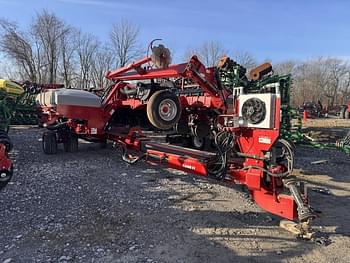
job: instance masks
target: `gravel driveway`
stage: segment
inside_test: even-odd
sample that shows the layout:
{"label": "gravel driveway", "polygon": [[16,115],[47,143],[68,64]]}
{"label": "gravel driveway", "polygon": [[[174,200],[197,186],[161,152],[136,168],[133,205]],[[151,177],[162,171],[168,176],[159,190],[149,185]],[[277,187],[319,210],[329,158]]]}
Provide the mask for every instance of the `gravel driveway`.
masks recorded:
{"label": "gravel driveway", "polygon": [[[316,229],[329,237],[332,242],[329,246],[298,240],[278,227],[279,219],[263,211],[250,201],[240,187],[214,183],[197,177],[185,176],[181,173],[150,166],[143,163],[129,166],[122,162],[118,153],[111,147],[99,149],[99,145],[84,143],[76,154],[66,153],[61,149],[57,155],[49,156],[42,153],[40,140],[42,131],[37,128],[13,127],[11,134],[15,147],[11,154],[15,162],[15,175],[11,183],[0,194],[1,223],[0,234],[0,262],[186,262],[350,262],[350,157],[336,150],[321,150],[298,146],[296,174],[317,187],[326,187],[331,190],[331,195],[310,191],[311,204],[324,214],[315,221]],[[326,159],[327,163],[312,165],[311,161]]]}

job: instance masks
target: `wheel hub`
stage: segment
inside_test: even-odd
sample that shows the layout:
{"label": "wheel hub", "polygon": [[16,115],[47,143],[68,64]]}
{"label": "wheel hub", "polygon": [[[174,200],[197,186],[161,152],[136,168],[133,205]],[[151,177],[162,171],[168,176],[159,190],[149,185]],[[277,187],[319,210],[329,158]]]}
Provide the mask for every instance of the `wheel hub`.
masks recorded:
{"label": "wheel hub", "polygon": [[170,109],[166,106],[165,105],[162,109],[162,112],[166,114],[169,110]]}
{"label": "wheel hub", "polygon": [[162,119],[166,121],[171,121],[176,117],[177,111],[177,107],[175,102],[169,99],[164,99],[159,105],[159,114]]}

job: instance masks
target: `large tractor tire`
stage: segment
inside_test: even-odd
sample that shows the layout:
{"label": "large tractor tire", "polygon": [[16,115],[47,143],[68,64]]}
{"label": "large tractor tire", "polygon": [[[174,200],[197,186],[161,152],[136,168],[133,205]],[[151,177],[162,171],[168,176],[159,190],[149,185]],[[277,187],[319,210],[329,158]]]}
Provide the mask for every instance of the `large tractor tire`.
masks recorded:
{"label": "large tractor tire", "polygon": [[163,130],[167,130],[173,127],[179,120],[181,116],[181,105],[178,97],[174,93],[167,90],[161,90],[154,93],[151,97],[147,104],[147,116],[152,125],[159,129]]}
{"label": "large tractor tire", "polygon": [[78,150],[78,136],[76,134],[72,133],[70,133],[67,138],[63,143],[64,147],[64,150],[67,152],[77,152]]}
{"label": "large tractor tire", "polygon": [[52,131],[48,131],[43,133],[42,142],[43,151],[45,154],[49,154],[49,155],[58,153],[57,152],[57,140],[56,133]]}

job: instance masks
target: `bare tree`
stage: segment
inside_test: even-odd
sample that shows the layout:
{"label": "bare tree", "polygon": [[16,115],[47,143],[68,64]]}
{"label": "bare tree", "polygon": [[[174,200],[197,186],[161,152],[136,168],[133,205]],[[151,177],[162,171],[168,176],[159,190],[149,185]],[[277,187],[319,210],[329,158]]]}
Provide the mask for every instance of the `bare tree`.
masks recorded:
{"label": "bare tree", "polygon": [[[184,55],[184,59],[188,60],[192,55],[197,55],[204,64],[209,67],[216,66],[221,57],[229,53],[223,46],[220,42],[216,41],[209,41],[204,43],[200,46],[196,48],[188,48]],[[235,61],[248,69],[254,68],[257,64],[256,60],[253,55],[248,52],[244,51],[237,51],[231,55],[231,58],[235,60]]]}
{"label": "bare tree", "polygon": [[330,106],[333,106],[334,104],[337,100],[338,90],[339,92],[341,82],[344,77],[348,72],[348,68],[347,64],[342,61],[342,60],[334,58],[328,58],[325,62],[325,66],[326,66],[329,72],[329,83],[326,90],[325,89],[325,94],[329,99],[330,97]]}
{"label": "bare tree", "polygon": [[201,61],[203,63],[208,67],[211,67],[216,66],[221,57],[225,55],[227,53],[224,49],[220,42],[214,41],[209,41],[202,44],[202,45],[197,48],[193,48],[189,49],[185,52],[185,59],[189,59],[191,56],[196,55]]}
{"label": "bare tree", "polygon": [[[99,52],[99,44],[97,40],[94,36],[88,34],[84,34],[66,24],[53,14],[44,11],[35,17],[29,31],[25,32],[20,32],[15,24],[2,19],[0,22],[2,37],[0,40],[0,51],[14,64],[21,80],[29,80],[33,82],[44,83],[64,82],[67,87],[74,85],[81,88],[88,88],[97,82],[102,83],[102,71],[107,71],[106,67],[112,68],[113,54],[104,52],[104,57]],[[96,72],[99,72],[98,77]]]}
{"label": "bare tree", "polygon": [[347,67],[347,71],[342,80],[340,92],[340,98],[339,103],[343,105],[347,104],[350,99],[350,67],[348,64]]}
{"label": "bare tree", "polygon": [[123,18],[119,23],[113,25],[112,29],[110,33],[110,36],[113,52],[115,52],[116,64],[117,67],[121,67],[124,66],[131,61],[139,56],[141,52],[138,43],[138,37],[139,31],[138,27],[131,22]]}
{"label": "bare tree", "polygon": [[1,32],[3,36],[0,41],[0,48],[3,53],[9,58],[14,60],[20,66],[21,70],[22,76],[31,80],[32,81],[36,81],[37,77],[37,67],[31,44],[30,39],[27,35],[19,31],[16,25],[5,20],[0,20]]}
{"label": "bare tree", "polygon": [[287,60],[280,63],[273,65],[274,72],[277,74],[281,75],[292,74],[294,72],[296,65],[297,67],[297,62],[293,60]]}
{"label": "bare tree", "polygon": [[71,29],[69,33],[65,34],[61,37],[61,55],[62,59],[61,66],[61,75],[63,76],[63,80],[66,87],[70,87],[72,85],[74,74],[75,76],[75,58],[77,46],[74,35],[78,34],[78,31],[74,29]]}
{"label": "bare tree", "polygon": [[292,101],[296,104],[299,105],[306,101],[314,101],[323,100],[324,96],[324,92],[329,84],[329,80],[327,68],[324,62],[324,58],[321,57],[301,63],[294,68],[293,77],[294,81]]}
{"label": "bare tree", "polygon": [[220,42],[214,41],[208,41],[210,42],[205,42],[198,50],[198,54],[200,58],[205,65],[210,67],[215,66],[216,66],[220,58],[226,54],[227,53],[224,49]]}
{"label": "bare tree", "polygon": [[48,75],[47,81],[50,83],[56,82],[58,65],[61,52],[60,51],[63,37],[70,32],[71,28],[69,27],[60,19],[54,14],[44,10],[42,13],[38,14],[32,26],[32,33],[41,44],[46,66]]}
{"label": "bare tree", "polygon": [[99,46],[99,43],[95,37],[89,34],[85,34],[80,31],[77,38],[77,52],[79,64],[79,80],[78,84],[80,89],[86,89],[90,88],[91,84],[91,77],[94,60],[94,56]]}
{"label": "bare tree", "polygon": [[284,73],[293,72],[293,82],[292,99],[295,104],[300,104],[306,101],[316,101],[320,100],[324,104],[328,104],[328,106],[333,106],[336,104],[342,103],[343,97],[348,94],[350,83],[350,72],[349,65],[341,59],[335,58],[328,58],[318,57],[318,58],[303,62],[295,65],[294,62],[287,62],[277,66],[277,69]]}
{"label": "bare tree", "polygon": [[94,62],[92,68],[92,72],[93,86],[97,88],[104,88],[108,86],[109,82],[109,81],[105,76],[107,71],[111,69],[113,66],[114,61],[113,58],[113,54],[111,50],[109,48],[105,47],[100,47],[95,54],[94,58]]}
{"label": "bare tree", "polygon": [[249,52],[245,51],[238,51],[233,54],[233,59],[238,63],[244,67],[248,70],[249,70],[257,66],[257,63],[255,58]]}

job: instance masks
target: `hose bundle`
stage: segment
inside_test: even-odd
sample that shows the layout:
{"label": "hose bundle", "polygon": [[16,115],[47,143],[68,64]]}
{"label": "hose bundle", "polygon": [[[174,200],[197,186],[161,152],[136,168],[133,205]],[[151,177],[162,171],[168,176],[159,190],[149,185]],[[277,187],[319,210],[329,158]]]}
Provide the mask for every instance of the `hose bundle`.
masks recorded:
{"label": "hose bundle", "polygon": [[227,169],[227,159],[234,146],[234,135],[231,133],[226,131],[222,131],[215,134],[214,140],[215,138],[215,144],[217,148],[216,156],[210,161],[209,162],[207,166],[208,174],[211,177],[218,180],[222,180],[226,177]]}
{"label": "hose bundle", "polygon": [[285,165],[287,170],[285,172],[279,173],[273,173],[268,170],[268,169],[258,166],[251,165],[247,166],[244,167],[243,170],[256,169],[262,170],[264,172],[270,176],[274,177],[278,177],[282,178],[287,176],[291,174],[293,170],[294,164],[294,148],[292,144],[288,141],[284,139],[278,139],[277,143],[276,144],[277,147],[281,148],[282,152],[281,155],[276,158],[277,164],[281,164],[286,161],[287,162]]}

